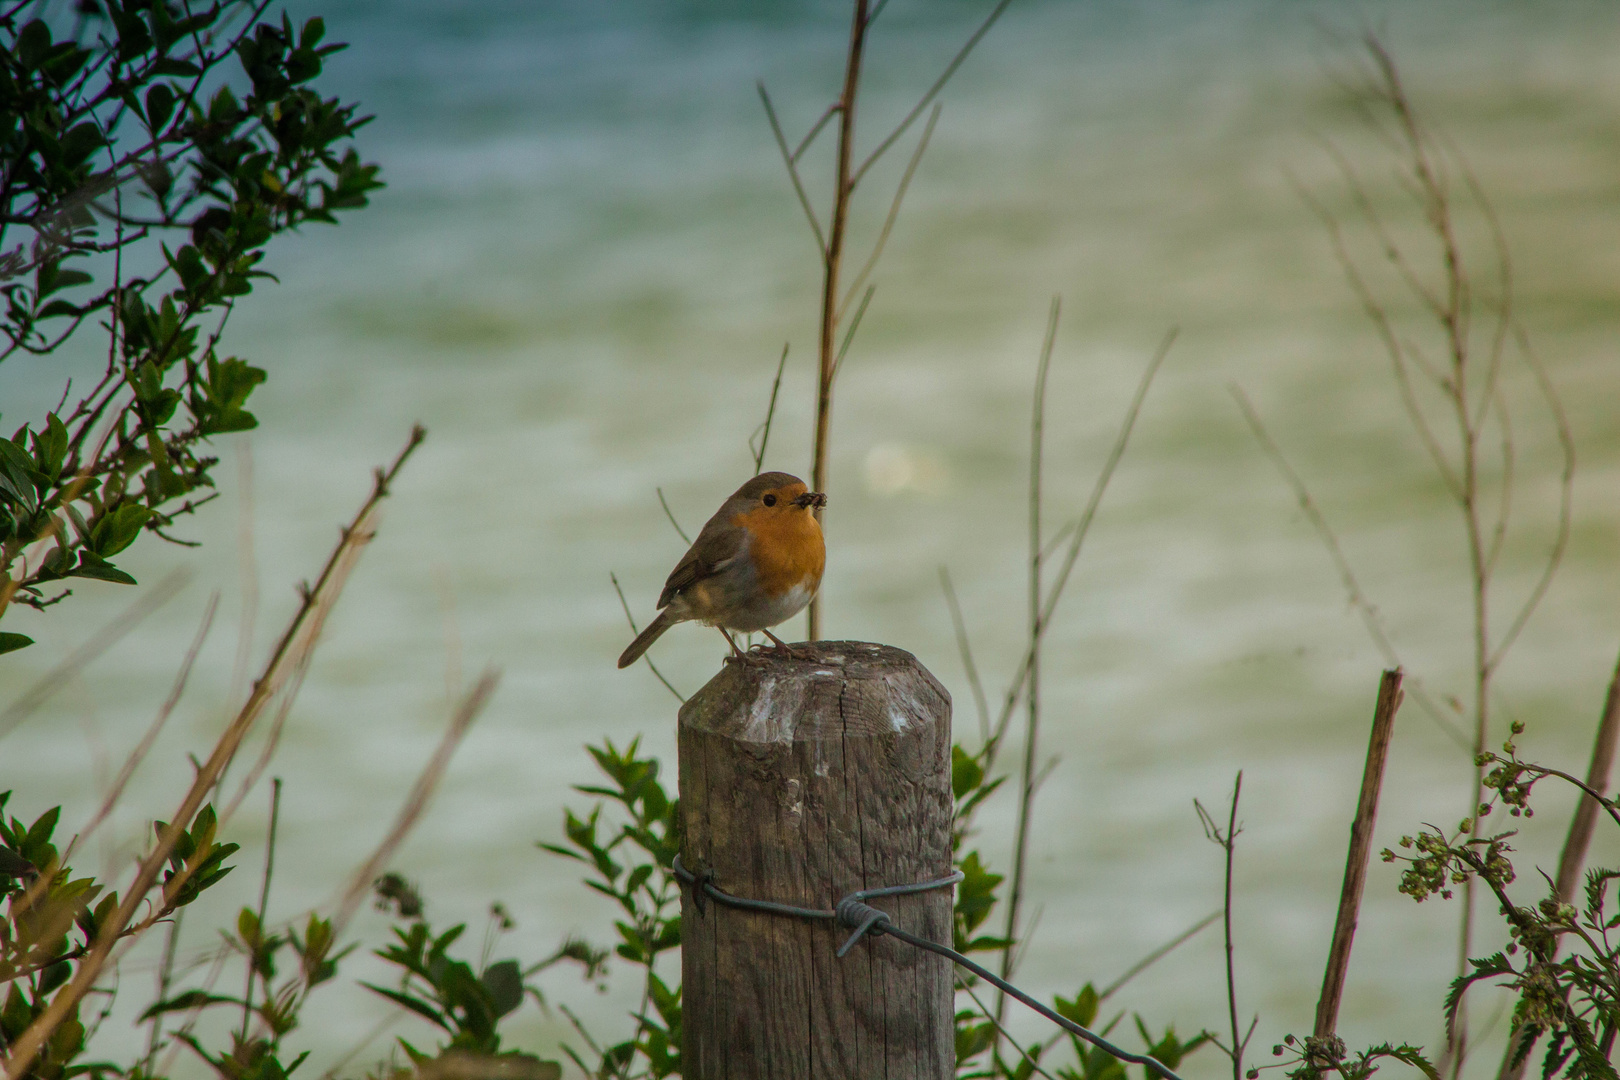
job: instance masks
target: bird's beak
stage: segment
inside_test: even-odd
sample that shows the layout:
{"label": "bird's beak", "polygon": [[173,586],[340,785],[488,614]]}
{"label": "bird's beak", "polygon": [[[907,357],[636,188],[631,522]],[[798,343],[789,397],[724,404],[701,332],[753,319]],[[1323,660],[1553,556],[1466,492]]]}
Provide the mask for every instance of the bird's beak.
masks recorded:
{"label": "bird's beak", "polygon": [[824,493],[814,492],[807,492],[794,499],[794,504],[801,508],[820,508],[825,507],[828,498]]}

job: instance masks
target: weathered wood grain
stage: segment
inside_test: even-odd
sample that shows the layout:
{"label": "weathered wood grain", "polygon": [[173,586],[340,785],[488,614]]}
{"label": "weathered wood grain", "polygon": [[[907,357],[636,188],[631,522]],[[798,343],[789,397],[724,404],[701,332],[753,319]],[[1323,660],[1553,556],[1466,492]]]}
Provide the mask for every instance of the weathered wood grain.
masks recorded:
{"label": "weathered wood grain", "polygon": [[[912,655],[891,647],[854,642],[819,642],[808,660],[772,660],[761,667],[730,663],[680,710],[679,769],[684,865],[695,872],[713,871],[715,886],[736,895],[828,909],[852,891],[940,878],[950,873],[950,698]],[[865,940],[841,961],[833,953],[849,932],[835,926],[708,905],[700,915],[688,889],[683,896],[684,1076],[693,1080],[944,1080],[954,1072],[952,971],[949,962],[885,937]],[[951,891],[939,891],[875,901],[900,926],[946,944],[951,940]]]}

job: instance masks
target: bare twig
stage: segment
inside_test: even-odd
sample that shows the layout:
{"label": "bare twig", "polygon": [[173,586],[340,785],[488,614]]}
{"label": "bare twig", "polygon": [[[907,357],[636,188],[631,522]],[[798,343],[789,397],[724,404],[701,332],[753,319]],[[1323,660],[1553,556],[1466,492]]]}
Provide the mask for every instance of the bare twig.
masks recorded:
{"label": "bare twig", "polygon": [[[639,628],[631,612],[621,586],[616,577],[616,573],[610,572],[610,580],[613,585],[633,634],[639,634]],[[648,666],[661,683],[683,704],[687,701],[685,696],[681,694],[659,670],[653,662],[650,656],[643,654]]]}
{"label": "bare twig", "polygon": [[[828,245],[797,169],[797,153],[790,151],[767,90],[762,81],[756,84],[758,92],[796,194],[815,237],[818,251],[825,259],[828,251]],[[812,135],[819,130],[826,117],[812,130]],[[809,136],[801,147],[808,146]]]}
{"label": "bare twig", "polygon": [[897,218],[904,198],[937,124],[943,104],[936,102],[922,135],[897,187],[891,204],[871,253],[850,285],[840,306],[839,319],[843,315],[854,296],[864,285],[882,254]]}
{"label": "bare twig", "polygon": [[1236,826],[1236,814],[1240,797],[1242,774],[1241,770],[1236,774],[1227,827],[1223,833],[1206,809],[1195,799],[1195,807],[1207,838],[1224,849],[1225,859],[1223,914],[1227,992],[1232,1043],[1228,1053],[1232,1060],[1233,1080],[1243,1080],[1242,1060],[1248,1037],[1242,1034],[1239,1026],[1235,983],[1234,950],[1231,924],[1233,868],[1236,836],[1242,831]]}
{"label": "bare twig", "polygon": [[[256,923],[261,935],[266,920],[268,900],[273,874],[282,785],[281,778],[272,778],[272,797],[264,866]],[[252,1005],[255,983],[255,975],[259,974],[257,960],[260,942],[256,940],[242,942],[247,951],[245,984],[240,1032],[240,1040],[246,1041],[252,1013]]]}
{"label": "bare twig", "polygon": [[942,587],[951,616],[960,656],[973,694],[979,721],[981,745],[990,739],[989,708],[987,698],[972,653],[970,642],[963,617],[948,569],[942,566],[939,570]]}
{"label": "bare twig", "polygon": [[[755,468],[754,475],[760,475],[772,427],[779,391],[789,352],[789,345],[785,342],[773,383],[765,419],[749,440],[749,447],[752,454]],[[755,437],[759,438],[757,449],[754,444]]]}
{"label": "bare twig", "polygon": [[[1040,619],[1041,637],[1047,632],[1106,490],[1125,451],[1147,393],[1178,332],[1171,330],[1145,369],[1109,454],[1099,474],[1085,508],[1073,527],[1073,535],[1057,580],[1048,590]],[[1021,699],[1031,670],[1032,651],[1027,647],[1012,682],[1002,702],[1002,708],[992,728],[985,765],[987,771],[993,763],[1016,706]]]}
{"label": "bare twig", "polygon": [[1356,814],[1351,827],[1351,837],[1337,916],[1321,994],[1317,1006],[1314,1035],[1319,1039],[1334,1035],[1365,881],[1385,764],[1393,732],[1395,716],[1401,701],[1402,672],[1395,669],[1383,672],[1377,699]]}
{"label": "bare twig", "polygon": [[[1015,827],[1013,861],[1007,901],[1000,976],[1010,980],[1014,971],[1021,904],[1024,894],[1031,815],[1034,795],[1040,713],[1040,662],[1043,633],[1042,612],[1044,595],[1042,550],[1043,546],[1042,505],[1046,397],[1051,360],[1061,314],[1061,297],[1053,296],[1048,321],[1038,361],[1032,402],[1028,504],[1028,635],[1029,669],[1024,697],[1026,708],[1023,760],[1020,775],[1020,798]],[[1004,1015],[1006,994],[997,992],[997,1020]]]}
{"label": "bare twig", "polygon": [[191,670],[210,629],[220,596],[216,593],[211,597],[196,635],[186,653],[170,692],[141,740],[128,756],[94,816],[74,838],[62,855],[60,861],[62,865],[67,866],[78,845],[90,837],[109,816],[137,768],[149,752],[158,735],[180,700],[188,681]]}
{"label": "bare twig", "polygon": [[1223,911],[1217,910],[1209,914],[1165,944],[1160,946],[1135,963],[1098,994],[1099,1004],[1109,998],[1138,975],[1222,917]]}
{"label": "bare twig", "polygon": [[1499,665],[1504,655],[1516,640],[1545,595],[1560,564],[1570,536],[1575,456],[1573,435],[1560,399],[1545,370],[1537,358],[1523,329],[1515,326],[1519,346],[1546,401],[1556,429],[1563,459],[1563,467],[1560,480],[1560,507],[1555,538],[1542,573],[1535,586],[1491,655],[1488,664],[1492,669]]}
{"label": "bare twig", "polygon": [[[822,246],[823,276],[820,317],[816,417],[812,454],[812,490],[827,491],[827,459],[833,386],[837,363],[834,349],[837,337],[840,290],[839,278],[849,216],[849,204],[854,185],[851,170],[857,95],[868,26],[868,0],[854,0],[850,36],[842,90],[838,99],[839,127],[834,178],[833,204],[828,237]],[[820,639],[820,599],[813,597],[807,609],[807,641]]]}
{"label": "bare twig", "polygon": [[835,102],[828,106],[791,154],[791,159],[796,163],[814,141],[831,118],[838,113],[839,104]]}
{"label": "bare twig", "polygon": [[833,380],[835,381],[875,292],[875,284],[867,287],[862,299],[846,329],[833,364]]}
{"label": "bare twig", "polygon": [[956,987],[967,993],[982,1014],[995,1028],[999,1038],[1005,1038],[1025,1061],[1033,1072],[1049,1080],[1057,1079],[1039,1065],[1038,1059],[1022,1046],[1005,1028],[1001,1019],[988,1009],[966,981],[958,977]]}
{"label": "bare twig", "polygon": [[851,185],[857,183],[864,174],[900,137],[936,97],[978,43],[999,18],[1009,4],[1011,0],[999,0],[996,6],[959,50],[935,82],[902,121],[866,158],[851,178]]}
{"label": "bare twig", "polygon": [[668,520],[682,540],[688,544],[692,543],[691,539],[678,522],[668,504],[660,486],[655,491]]}

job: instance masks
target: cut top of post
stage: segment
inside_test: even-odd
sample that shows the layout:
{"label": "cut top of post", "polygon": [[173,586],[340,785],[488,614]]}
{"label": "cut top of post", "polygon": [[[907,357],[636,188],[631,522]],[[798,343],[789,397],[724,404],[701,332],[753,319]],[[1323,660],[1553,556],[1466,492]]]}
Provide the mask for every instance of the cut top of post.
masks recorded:
{"label": "cut top of post", "polygon": [[862,642],[826,641],[793,646],[808,659],[767,658],[761,665],[730,662],[680,709],[680,726],[717,733],[743,742],[786,743],[835,737],[893,735],[933,726],[950,715],[950,695],[912,654],[894,647]]}

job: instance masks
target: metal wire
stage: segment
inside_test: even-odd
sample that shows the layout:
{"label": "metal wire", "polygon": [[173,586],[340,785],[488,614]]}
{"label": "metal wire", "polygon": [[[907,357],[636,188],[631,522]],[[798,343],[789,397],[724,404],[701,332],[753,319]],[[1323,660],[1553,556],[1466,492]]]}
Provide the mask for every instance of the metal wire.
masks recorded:
{"label": "metal wire", "polygon": [[939,880],[855,891],[842,898],[833,910],[817,909],[734,896],[713,885],[712,871],[697,875],[685,868],[677,854],[672,864],[674,875],[693,892],[693,898],[701,915],[707,898],[728,907],[790,917],[831,922],[853,929],[853,933],[835,953],[842,959],[863,936],[887,934],[910,945],[940,955],[980,977],[1074,1035],[1094,1045],[1118,1059],[1142,1065],[1164,1080],[1182,1080],[1177,1074],[1155,1058],[1126,1051],[1079,1024],[1075,1023],[955,950],[910,933],[894,925],[886,913],[867,904],[867,900],[883,896],[906,895],[952,886],[964,878],[961,870]]}

